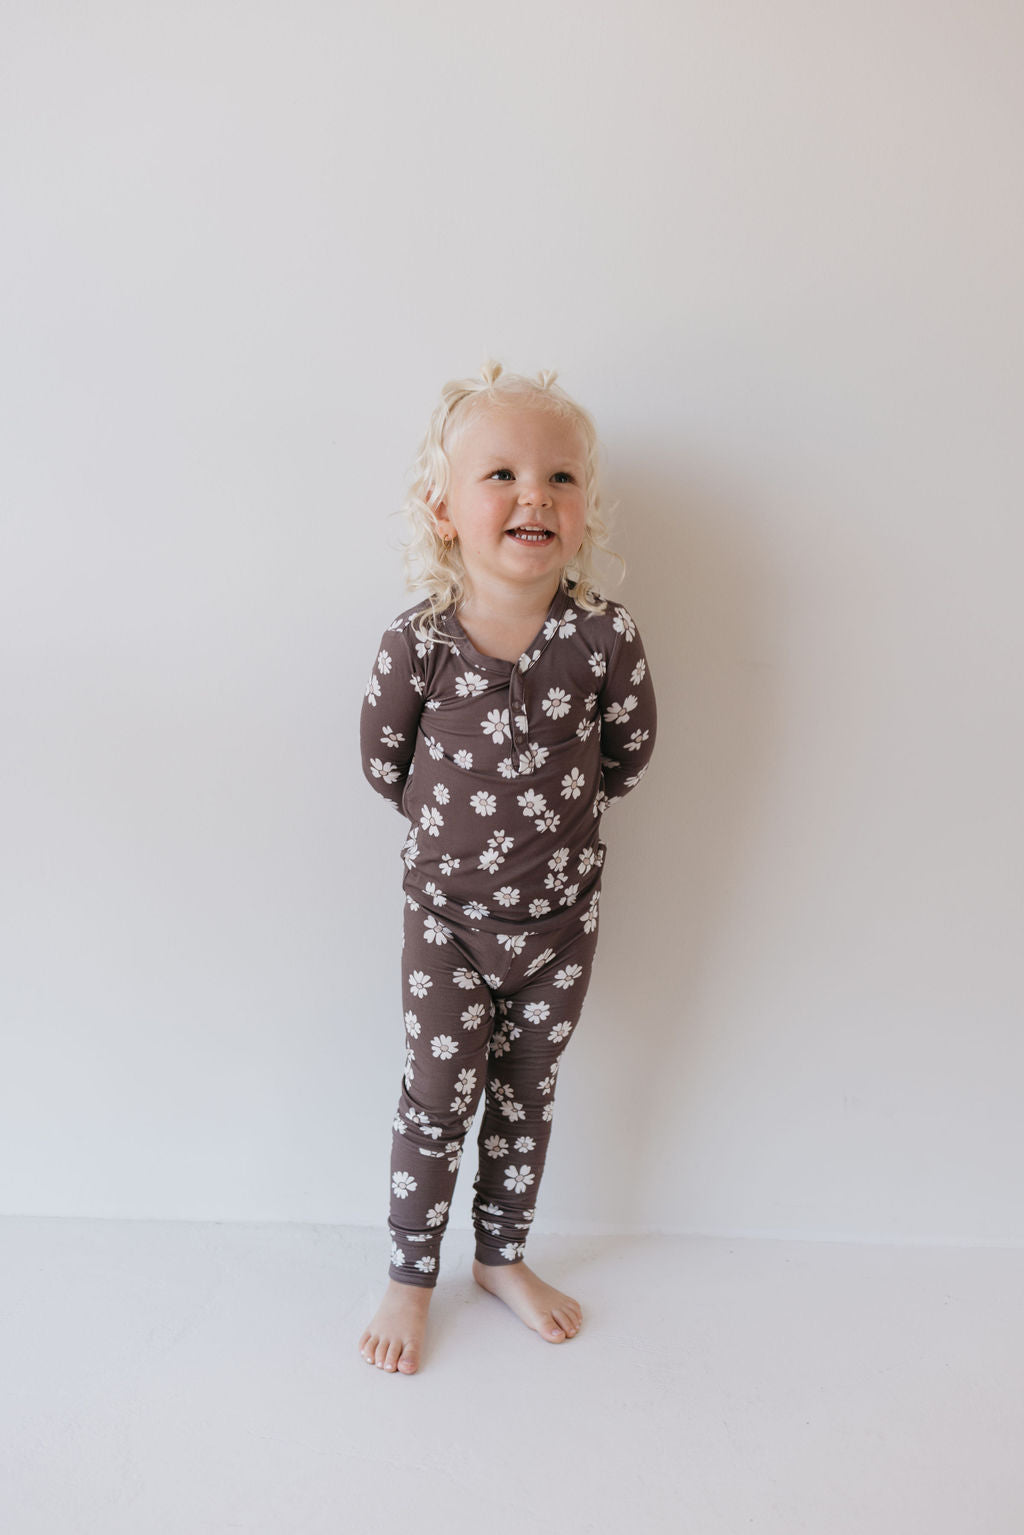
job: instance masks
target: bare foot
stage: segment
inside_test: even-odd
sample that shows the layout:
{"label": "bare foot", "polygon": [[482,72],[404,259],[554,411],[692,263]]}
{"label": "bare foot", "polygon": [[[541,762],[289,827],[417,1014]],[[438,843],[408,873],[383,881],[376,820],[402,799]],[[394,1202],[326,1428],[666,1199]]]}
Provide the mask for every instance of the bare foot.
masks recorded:
{"label": "bare foot", "polygon": [[433,1288],[410,1285],[391,1279],[380,1306],[359,1340],[359,1352],[367,1362],[389,1372],[414,1373],[419,1368],[420,1352]]}
{"label": "bare foot", "polygon": [[547,1341],[559,1343],[575,1335],[582,1324],[582,1311],[576,1300],[544,1282],[522,1261],[500,1266],[487,1266],[474,1259],[472,1266],[473,1277],[480,1286],[505,1302],[526,1325],[536,1331]]}

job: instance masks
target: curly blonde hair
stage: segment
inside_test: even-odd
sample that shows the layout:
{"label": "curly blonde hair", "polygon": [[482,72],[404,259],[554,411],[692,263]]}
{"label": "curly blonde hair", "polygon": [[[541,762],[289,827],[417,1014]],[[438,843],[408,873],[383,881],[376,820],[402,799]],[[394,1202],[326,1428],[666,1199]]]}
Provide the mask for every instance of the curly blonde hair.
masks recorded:
{"label": "curly blonde hair", "polygon": [[411,486],[403,508],[410,534],[403,546],[406,577],[410,589],[426,591],[426,605],[414,620],[414,627],[423,639],[436,632],[437,617],[452,605],[458,606],[468,593],[469,582],[457,541],[445,544],[437,529],[434,515],[448,493],[451,471],[449,453],[476,408],[485,403],[539,405],[574,423],[586,444],[584,490],[586,513],[584,536],[580,550],[562,573],[562,588],[574,585],[573,601],[586,612],[602,613],[607,605],[596,590],[595,556],[602,555],[624,564],[607,543],[607,527],[602,515],[599,475],[599,447],[595,425],[590,415],[557,384],[554,370],[542,371],[534,378],[504,372],[500,363],[488,361],[477,378],[451,381],[444,386],[413,467]]}

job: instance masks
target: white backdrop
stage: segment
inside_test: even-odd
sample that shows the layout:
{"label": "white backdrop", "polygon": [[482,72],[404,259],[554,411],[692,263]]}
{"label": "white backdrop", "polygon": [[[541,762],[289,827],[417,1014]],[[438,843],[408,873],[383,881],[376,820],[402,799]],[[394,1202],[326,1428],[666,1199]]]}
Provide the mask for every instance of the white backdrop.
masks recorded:
{"label": "white backdrop", "polygon": [[[522,371],[551,365],[599,419],[629,575],[618,593],[641,622],[662,707],[660,747],[643,789],[610,813],[601,947],[585,1019],[566,1057],[538,1227],[1018,1243],[1022,1241],[1022,560],[1022,11],[998,0],[733,3],[356,4],[6,0],[0,56],[0,422],[2,709],[0,1207],[12,1213],[382,1223],[402,1050],[398,973],[401,820],[362,783],[355,746],[359,700],[381,629],[406,604],[396,547],[406,471],[441,383],[494,355]],[[470,1164],[460,1178],[458,1221],[469,1211]]]}

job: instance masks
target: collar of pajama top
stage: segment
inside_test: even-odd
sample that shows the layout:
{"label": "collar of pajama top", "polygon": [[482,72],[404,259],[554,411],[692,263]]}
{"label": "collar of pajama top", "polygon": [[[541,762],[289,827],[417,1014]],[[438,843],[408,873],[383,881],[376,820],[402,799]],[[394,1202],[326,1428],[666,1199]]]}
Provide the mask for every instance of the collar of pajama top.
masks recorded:
{"label": "collar of pajama top", "polygon": [[[641,755],[635,776],[616,786],[622,793],[641,777],[653,740],[654,709],[642,644],[628,613],[610,604],[605,614],[589,615],[559,589],[536,636],[516,664],[487,656],[475,648],[450,608],[437,625],[450,640],[419,641],[411,625],[422,604],[401,615],[384,636],[374,726],[384,726],[380,739],[409,760],[399,803],[412,825],[402,853],[407,896],[443,917],[446,913],[485,931],[537,925],[593,901],[604,858],[599,819],[608,802],[605,775],[624,764],[602,754],[609,728],[618,730],[625,751]],[[616,696],[606,698],[611,667]]]}

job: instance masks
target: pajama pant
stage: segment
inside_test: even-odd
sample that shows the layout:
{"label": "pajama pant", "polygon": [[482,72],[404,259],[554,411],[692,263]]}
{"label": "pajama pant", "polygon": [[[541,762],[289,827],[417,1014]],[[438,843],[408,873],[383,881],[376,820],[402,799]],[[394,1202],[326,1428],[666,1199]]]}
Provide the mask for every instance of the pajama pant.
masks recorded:
{"label": "pajama pant", "polygon": [[597,891],[591,898],[522,929],[499,933],[474,930],[446,907],[433,913],[407,900],[403,954],[403,992],[406,1032],[406,1068],[393,1130],[390,1221],[392,1244],[390,1278],[421,1287],[434,1287],[465,1135],[472,1126],[482,1092],[484,1101],[472,1211],[478,1261],[490,1267],[522,1260],[546,1157],[559,1059],[578,1021],[590,977],[597,940]]}

